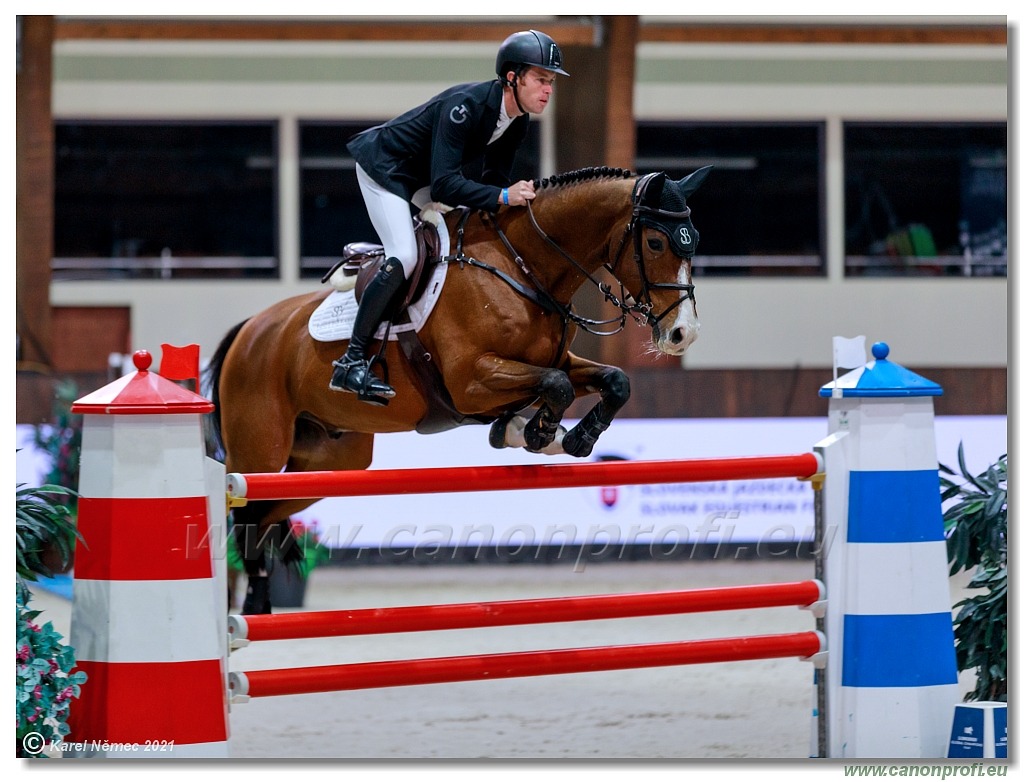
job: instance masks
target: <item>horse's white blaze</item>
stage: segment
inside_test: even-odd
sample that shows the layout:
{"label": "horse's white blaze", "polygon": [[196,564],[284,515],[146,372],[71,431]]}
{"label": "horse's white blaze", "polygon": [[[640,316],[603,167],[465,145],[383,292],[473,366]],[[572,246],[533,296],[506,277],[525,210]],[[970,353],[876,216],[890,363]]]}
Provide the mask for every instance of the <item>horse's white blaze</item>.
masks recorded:
{"label": "horse's white blaze", "polygon": [[[682,355],[697,338],[700,330],[700,323],[698,319],[693,298],[689,297],[675,310],[675,317],[671,324],[662,324],[657,346],[660,351],[672,355]],[[683,262],[680,266],[677,278],[678,283],[682,285],[691,285],[691,277],[689,263]],[[681,291],[679,296],[686,295]]]}

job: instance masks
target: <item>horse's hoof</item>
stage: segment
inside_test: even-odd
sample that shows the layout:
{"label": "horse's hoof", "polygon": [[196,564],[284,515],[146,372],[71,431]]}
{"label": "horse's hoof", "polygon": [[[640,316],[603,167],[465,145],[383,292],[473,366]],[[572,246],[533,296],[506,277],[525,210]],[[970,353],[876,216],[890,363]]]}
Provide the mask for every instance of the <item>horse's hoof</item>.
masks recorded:
{"label": "horse's hoof", "polygon": [[587,457],[592,453],[596,440],[577,434],[574,430],[570,430],[565,436],[562,441],[562,447],[564,452],[571,456],[579,458]]}
{"label": "horse's hoof", "polygon": [[272,614],[272,610],[269,591],[269,580],[267,576],[250,576],[242,609],[242,615]]}
{"label": "horse's hoof", "polygon": [[528,442],[525,448],[526,452],[538,454],[544,453],[546,449],[554,443],[554,437],[545,438],[528,438]]}
{"label": "horse's hoof", "polygon": [[241,611],[242,615],[260,615],[272,613],[272,608],[269,601],[251,601],[247,598],[244,602]]}
{"label": "horse's hoof", "polygon": [[508,418],[500,418],[493,422],[489,430],[488,442],[491,447],[497,449],[502,449],[507,447],[506,440],[506,433],[508,422]]}

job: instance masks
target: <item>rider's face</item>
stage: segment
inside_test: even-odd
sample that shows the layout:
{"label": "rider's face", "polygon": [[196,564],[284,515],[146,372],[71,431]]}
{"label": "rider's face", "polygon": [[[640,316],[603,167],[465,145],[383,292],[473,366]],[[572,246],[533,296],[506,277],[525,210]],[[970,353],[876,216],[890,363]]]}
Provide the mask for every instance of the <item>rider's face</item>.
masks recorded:
{"label": "rider's face", "polygon": [[529,114],[541,114],[548,104],[552,96],[555,79],[555,74],[543,69],[531,66],[524,71],[518,78],[518,95],[520,104]]}

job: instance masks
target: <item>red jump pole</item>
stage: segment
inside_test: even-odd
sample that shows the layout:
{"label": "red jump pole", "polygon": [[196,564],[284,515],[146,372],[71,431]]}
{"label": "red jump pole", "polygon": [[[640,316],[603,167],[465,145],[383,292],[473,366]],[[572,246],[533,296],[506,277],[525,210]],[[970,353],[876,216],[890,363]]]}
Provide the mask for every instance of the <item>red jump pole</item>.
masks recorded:
{"label": "red jump pole", "polygon": [[242,640],[257,641],[380,634],[549,623],[789,606],[808,606],[824,599],[824,584],[815,580],[808,581],[676,591],[618,594],[439,605],[375,608],[229,617],[229,634],[232,641]]}
{"label": "red jump pole", "polygon": [[789,477],[807,478],[821,471],[819,457],[813,453],[791,455],[681,460],[605,462],[575,464],[461,467],[286,473],[231,473],[226,477],[230,499],[263,500],[308,499],[325,497],[439,493],[653,484]]}
{"label": "red jump pole", "polygon": [[277,670],[231,673],[229,685],[232,696],[260,697],[507,678],[789,657],[813,657],[825,648],[824,636],[815,630],[800,633],[636,645],[554,650],[362,663]]}

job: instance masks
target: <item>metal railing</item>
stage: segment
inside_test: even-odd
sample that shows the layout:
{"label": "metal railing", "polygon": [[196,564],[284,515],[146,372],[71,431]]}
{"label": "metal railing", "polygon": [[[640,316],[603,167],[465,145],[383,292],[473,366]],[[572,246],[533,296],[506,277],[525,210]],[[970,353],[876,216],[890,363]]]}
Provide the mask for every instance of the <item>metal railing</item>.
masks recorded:
{"label": "metal railing", "polygon": [[[254,257],[174,256],[167,254],[158,257],[106,258],[100,257],[57,257],[52,260],[51,269],[54,280],[155,279],[169,279],[189,277],[196,272],[205,272],[204,276],[215,276],[218,271],[226,277],[234,277],[250,272],[271,272],[279,269],[279,260],[274,257]],[[1007,277],[1007,256],[982,258],[960,255],[928,257],[846,256],[845,269],[850,276],[920,276]],[[750,269],[780,271],[788,269],[824,269],[823,259],[817,255],[716,255],[694,257],[693,267],[702,271]],[[300,264],[302,273],[319,276],[336,261],[337,257],[310,256],[301,258]]]}

